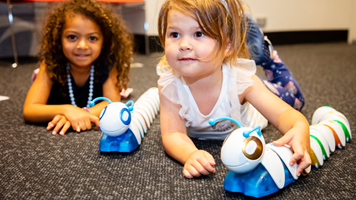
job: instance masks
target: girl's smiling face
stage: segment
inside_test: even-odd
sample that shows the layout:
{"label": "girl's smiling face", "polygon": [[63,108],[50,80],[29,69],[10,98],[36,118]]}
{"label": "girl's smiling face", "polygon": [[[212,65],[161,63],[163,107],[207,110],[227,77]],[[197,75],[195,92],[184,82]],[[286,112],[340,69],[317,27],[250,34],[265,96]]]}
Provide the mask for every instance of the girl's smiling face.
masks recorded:
{"label": "girl's smiling face", "polygon": [[175,10],[171,10],[168,14],[167,25],[167,29],[165,43],[165,53],[168,64],[177,72],[184,77],[198,78],[207,76],[216,71],[218,65],[214,65],[212,59],[212,52],[216,44],[216,40],[204,35],[197,22],[194,18],[183,14]]}
{"label": "girl's smiling face", "polygon": [[89,68],[92,64],[99,56],[101,52],[103,41],[103,35],[99,26],[95,22],[88,18],[80,14],[68,14],[63,28],[62,37],[62,49],[65,56],[69,61],[72,67],[85,68]]}

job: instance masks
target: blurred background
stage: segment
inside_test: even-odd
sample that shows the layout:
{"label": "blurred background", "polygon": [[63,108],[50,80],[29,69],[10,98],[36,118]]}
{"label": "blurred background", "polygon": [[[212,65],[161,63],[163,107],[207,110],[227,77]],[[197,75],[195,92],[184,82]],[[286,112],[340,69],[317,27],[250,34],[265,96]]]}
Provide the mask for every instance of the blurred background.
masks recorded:
{"label": "blurred background", "polygon": [[[344,42],[349,44],[356,43],[356,0],[344,0],[340,1],[328,0],[301,0],[297,1],[285,0],[244,0],[248,6],[253,19],[258,23],[260,27],[275,45],[286,44],[318,43],[335,42]],[[0,0],[0,58],[13,59],[15,53],[20,57],[32,57],[36,56],[39,36],[43,22],[45,12],[48,5],[55,3],[59,0]],[[142,54],[148,54],[162,50],[159,46],[158,42],[157,23],[157,14],[161,5],[164,0],[105,0],[111,3],[117,13],[121,14],[132,32],[135,36],[135,52]]]}

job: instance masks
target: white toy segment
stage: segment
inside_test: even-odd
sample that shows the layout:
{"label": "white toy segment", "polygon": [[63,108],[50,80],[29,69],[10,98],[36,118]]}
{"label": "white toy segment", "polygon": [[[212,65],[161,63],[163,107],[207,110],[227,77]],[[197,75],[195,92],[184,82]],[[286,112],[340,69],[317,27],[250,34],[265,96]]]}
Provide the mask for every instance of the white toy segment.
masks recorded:
{"label": "white toy segment", "polygon": [[141,105],[141,104],[147,107],[150,111],[152,115],[153,120],[156,116],[156,114],[158,114],[157,112],[154,104],[150,98],[146,98],[142,96],[135,102],[135,105]]}
{"label": "white toy segment", "polygon": [[131,124],[133,124],[139,131],[141,138],[144,138],[144,135],[143,128],[138,119],[132,115]]}
{"label": "white toy segment", "polygon": [[309,174],[311,171],[311,165],[305,169],[304,170],[305,173]]}
{"label": "white toy segment", "polygon": [[140,123],[143,130],[143,134],[145,134],[147,132],[148,126],[146,122],[144,117],[143,116],[143,115],[138,112],[132,111],[134,112],[131,112],[133,118],[136,118]]}
{"label": "white toy segment", "polygon": [[157,95],[153,95],[148,93],[144,93],[137,101],[137,102],[142,101],[146,101],[150,103],[152,107],[155,111],[155,114],[158,114],[159,110],[159,99],[158,101],[159,96]]}
{"label": "white toy segment", "polygon": [[344,132],[341,125],[336,122],[329,120],[325,120],[323,121],[322,121],[318,124],[323,124],[328,126],[332,128],[337,135],[339,140],[340,140],[341,145],[339,144],[335,144],[340,148],[341,148],[345,146],[346,145],[346,141]]}
{"label": "white toy segment", "polygon": [[261,163],[266,169],[269,173],[279,189],[283,188],[285,183],[284,167],[283,166],[282,162],[276,153],[267,147],[265,150],[264,158],[263,158]]}
{"label": "white toy segment", "polygon": [[331,152],[334,152],[336,144],[335,143],[335,139],[332,130],[324,125],[320,124],[314,124],[310,126],[310,129],[315,129],[319,131],[319,132],[323,134],[324,138],[327,140],[328,146]]}
{"label": "white toy segment", "polygon": [[320,120],[323,116],[325,114],[331,111],[335,111],[335,109],[328,106],[321,106],[323,107],[319,107],[314,113],[312,117],[312,124],[317,124],[322,120]]}
{"label": "white toy segment", "polygon": [[150,107],[153,111],[154,115],[157,115],[158,113],[157,106],[154,100],[154,98],[153,100],[150,96],[146,95],[144,95],[139,99],[138,99],[137,103],[146,102],[148,103]]}
{"label": "white toy segment", "polygon": [[135,138],[136,138],[139,145],[141,144],[141,137],[140,132],[137,126],[133,123],[131,123],[130,126],[131,131],[134,133]]}
{"label": "white toy segment", "polygon": [[146,105],[148,104],[138,104],[140,105],[135,105],[134,110],[134,111],[138,110],[142,110],[146,115],[149,123],[150,125],[153,121],[154,117],[154,112],[153,114],[151,109],[150,111],[150,108]]}
{"label": "white toy segment", "polygon": [[159,97],[158,88],[154,87],[149,89],[139,97],[137,101],[134,103],[133,110],[131,113],[132,117],[138,128],[142,133],[142,137],[143,139],[144,135],[150,127],[152,123],[159,111],[160,106],[159,103]]}
{"label": "white toy segment", "polygon": [[[321,148],[316,140],[312,137],[310,137],[310,146],[314,153],[315,153],[317,160],[321,167],[323,164],[323,156]],[[318,168],[319,168],[318,164],[315,164],[315,167]]]}
{"label": "white toy segment", "polygon": [[280,147],[275,146],[271,143],[267,144],[267,148],[268,147],[276,153],[281,159],[284,163],[286,167],[287,167],[289,171],[292,175],[295,180],[298,179],[297,173],[297,169],[299,165],[298,164],[294,164],[292,167],[289,163],[289,162],[293,155],[293,152],[286,146],[278,146]]}
{"label": "white toy segment", "polygon": [[145,121],[145,125],[147,126],[147,129],[150,128],[151,122],[150,117],[147,112],[150,112],[146,110],[141,107],[134,107],[134,108],[133,112],[137,112],[138,113],[143,117]]}
{"label": "white toy segment", "polygon": [[330,157],[330,152],[327,140],[326,139],[321,132],[320,132],[316,129],[310,128],[310,135],[313,135],[314,136],[322,143],[323,147],[322,147],[325,151],[327,158],[326,156],[325,158],[323,154],[323,158],[325,160]]}
{"label": "white toy segment", "polygon": [[[336,111],[332,111],[328,113],[323,117],[322,116],[322,120],[335,120],[339,121],[343,124],[344,124],[347,129],[348,132],[350,136],[350,139],[352,139],[352,137],[350,125],[348,121],[345,116],[341,113]],[[347,139],[349,138],[346,138],[346,142],[350,142]]]}

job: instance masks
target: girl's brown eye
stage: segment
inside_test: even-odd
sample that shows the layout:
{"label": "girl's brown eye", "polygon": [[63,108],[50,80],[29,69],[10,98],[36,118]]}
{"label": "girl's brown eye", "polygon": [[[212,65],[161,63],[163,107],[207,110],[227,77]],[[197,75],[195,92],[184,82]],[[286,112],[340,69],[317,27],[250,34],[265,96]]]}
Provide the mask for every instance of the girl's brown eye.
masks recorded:
{"label": "girl's brown eye", "polygon": [[67,36],[67,38],[71,40],[77,39],[76,38],[76,36],[72,35]]}
{"label": "girl's brown eye", "polygon": [[94,41],[98,40],[98,38],[94,36],[90,36],[89,39],[90,41]]}

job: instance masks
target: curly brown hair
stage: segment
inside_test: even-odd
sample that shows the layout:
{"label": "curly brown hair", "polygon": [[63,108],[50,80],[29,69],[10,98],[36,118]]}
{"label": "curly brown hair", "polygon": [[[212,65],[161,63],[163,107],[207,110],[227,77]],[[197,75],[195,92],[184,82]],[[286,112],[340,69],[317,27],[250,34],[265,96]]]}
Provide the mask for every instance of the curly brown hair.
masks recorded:
{"label": "curly brown hair", "polygon": [[46,70],[48,74],[53,80],[57,81],[63,86],[67,85],[66,70],[66,64],[68,60],[63,53],[61,40],[63,28],[66,21],[66,16],[70,13],[80,14],[94,21],[100,28],[103,34],[103,47],[99,56],[94,62],[95,70],[95,77],[99,76],[99,66],[103,63],[108,65],[110,71],[114,65],[118,72],[116,87],[121,91],[124,87],[126,90],[129,79],[129,74],[130,64],[133,46],[133,36],[128,30],[123,20],[119,15],[115,13],[110,5],[106,3],[99,2],[95,0],[69,0],[55,5],[49,10],[48,15],[43,28],[43,36],[40,44],[39,57],[40,62],[44,62],[46,65]]}

